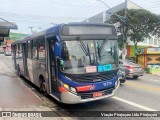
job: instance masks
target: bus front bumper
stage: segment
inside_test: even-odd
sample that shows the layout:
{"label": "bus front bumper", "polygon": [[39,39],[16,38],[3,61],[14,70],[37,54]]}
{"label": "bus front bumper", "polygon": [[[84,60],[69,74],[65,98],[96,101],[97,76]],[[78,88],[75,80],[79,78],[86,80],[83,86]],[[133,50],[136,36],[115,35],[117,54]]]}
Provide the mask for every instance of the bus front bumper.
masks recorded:
{"label": "bus front bumper", "polygon": [[87,102],[94,101],[102,99],[109,97],[112,97],[114,95],[120,84],[120,82],[118,79],[118,83],[116,87],[115,85],[115,89],[111,92],[113,93],[106,95],[98,97],[83,99],[82,100],[81,96],[78,96],[70,92],[65,92],[61,93],[61,101],[62,103],[71,104],[83,103]]}

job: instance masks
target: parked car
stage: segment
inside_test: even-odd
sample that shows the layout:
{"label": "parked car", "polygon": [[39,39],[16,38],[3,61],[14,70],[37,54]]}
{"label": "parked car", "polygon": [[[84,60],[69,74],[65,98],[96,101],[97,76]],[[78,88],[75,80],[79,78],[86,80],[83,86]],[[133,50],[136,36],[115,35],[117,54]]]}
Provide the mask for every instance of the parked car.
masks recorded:
{"label": "parked car", "polygon": [[5,56],[11,56],[11,46],[7,46],[4,53]]}
{"label": "parked car", "polygon": [[131,77],[135,79],[136,79],[141,76],[143,76],[144,72],[144,71],[141,66],[128,60],[122,61],[124,60],[119,60],[120,69],[124,71],[125,71],[126,77]]}
{"label": "parked car", "polygon": [[125,71],[121,70],[121,67],[119,71],[119,76],[120,84],[127,82],[126,81],[126,76]]}

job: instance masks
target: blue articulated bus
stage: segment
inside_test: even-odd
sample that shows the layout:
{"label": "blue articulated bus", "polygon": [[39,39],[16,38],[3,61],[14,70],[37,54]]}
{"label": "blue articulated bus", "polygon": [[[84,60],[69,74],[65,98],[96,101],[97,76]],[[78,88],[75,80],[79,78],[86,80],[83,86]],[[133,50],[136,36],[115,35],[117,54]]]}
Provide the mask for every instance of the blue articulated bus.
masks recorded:
{"label": "blue articulated bus", "polygon": [[97,100],[102,99],[113,96],[115,91],[119,86],[119,75],[118,52],[118,39],[116,30],[114,26],[112,25],[93,23],[71,23],[67,24],[61,24],[53,27],[41,32],[31,35],[13,43],[12,46],[13,63],[19,77],[23,76],[34,84],[39,87],[42,92],[46,92],[54,98],[60,102],[70,104],[82,103]]}

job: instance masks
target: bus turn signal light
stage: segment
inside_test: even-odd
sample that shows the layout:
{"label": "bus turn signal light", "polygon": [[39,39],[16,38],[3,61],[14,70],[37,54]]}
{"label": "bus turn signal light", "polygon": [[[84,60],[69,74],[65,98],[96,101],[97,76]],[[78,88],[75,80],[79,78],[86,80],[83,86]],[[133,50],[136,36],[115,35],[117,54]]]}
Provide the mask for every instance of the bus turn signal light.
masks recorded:
{"label": "bus turn signal light", "polygon": [[67,90],[63,87],[59,87],[59,91],[62,92],[67,92]]}

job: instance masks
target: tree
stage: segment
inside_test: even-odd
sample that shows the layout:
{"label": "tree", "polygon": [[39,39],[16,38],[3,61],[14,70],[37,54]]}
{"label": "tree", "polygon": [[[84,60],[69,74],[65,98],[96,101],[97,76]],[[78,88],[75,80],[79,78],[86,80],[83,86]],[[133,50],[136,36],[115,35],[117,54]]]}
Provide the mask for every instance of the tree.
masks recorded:
{"label": "tree", "polygon": [[160,15],[158,15],[158,21],[159,21],[156,25],[155,29],[153,33],[156,37],[160,38]]}
{"label": "tree", "polygon": [[[118,11],[116,14],[120,16],[124,21],[124,22],[121,20],[114,14],[111,15],[111,19],[109,21],[105,21],[114,24],[112,23],[120,22],[121,24],[120,28],[122,33],[122,34],[126,34],[134,44],[135,45],[135,49],[137,50],[137,46],[138,42],[140,42],[144,41],[145,38],[149,38],[153,35],[156,34],[159,29],[157,26],[159,22],[159,17],[156,15],[146,10],[142,9],[131,9],[126,11],[127,12],[125,20],[122,16],[124,16],[124,10]],[[123,43],[126,44],[126,40],[123,37],[123,40],[125,40]],[[123,28],[125,28],[126,29],[121,29]]]}

